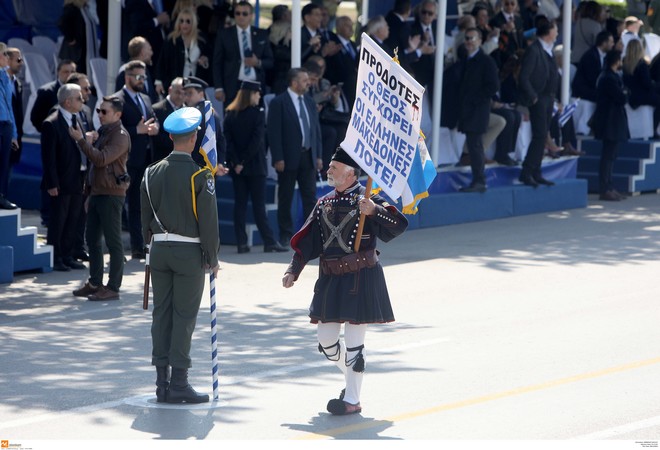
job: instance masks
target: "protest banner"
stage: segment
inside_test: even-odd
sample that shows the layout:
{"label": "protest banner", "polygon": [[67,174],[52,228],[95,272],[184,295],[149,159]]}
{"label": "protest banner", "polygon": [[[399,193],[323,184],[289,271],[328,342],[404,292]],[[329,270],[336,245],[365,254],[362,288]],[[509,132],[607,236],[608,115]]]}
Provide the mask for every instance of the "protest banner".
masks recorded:
{"label": "protest banner", "polygon": [[391,199],[397,200],[406,187],[415,159],[419,138],[424,88],[379,46],[373,39],[363,33],[355,101],[350,121],[345,138],[341,146]]}

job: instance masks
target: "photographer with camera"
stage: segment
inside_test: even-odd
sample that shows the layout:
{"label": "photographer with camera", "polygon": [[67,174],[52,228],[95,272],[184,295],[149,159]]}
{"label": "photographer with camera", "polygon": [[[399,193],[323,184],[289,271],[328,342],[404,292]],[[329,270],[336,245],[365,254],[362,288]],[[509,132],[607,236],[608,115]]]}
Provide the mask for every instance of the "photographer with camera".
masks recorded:
{"label": "photographer with camera", "polygon": [[[123,101],[116,96],[105,97],[97,111],[102,126],[98,132],[88,132],[83,134],[79,127],[69,129],[69,133],[92,164],[85,188],[89,196],[85,204],[87,213],[86,232],[86,239],[89,250],[90,278],[80,289],[73,291],[73,296],[86,297],[91,301],[118,300],[123,276],[124,260],[124,252],[121,233],[121,215],[127,191],[131,181],[127,171],[127,161],[131,146],[131,141],[127,130],[122,126],[121,119],[123,108]],[[104,262],[102,242],[104,238],[110,254],[109,276],[107,285],[103,286],[103,272]]]}

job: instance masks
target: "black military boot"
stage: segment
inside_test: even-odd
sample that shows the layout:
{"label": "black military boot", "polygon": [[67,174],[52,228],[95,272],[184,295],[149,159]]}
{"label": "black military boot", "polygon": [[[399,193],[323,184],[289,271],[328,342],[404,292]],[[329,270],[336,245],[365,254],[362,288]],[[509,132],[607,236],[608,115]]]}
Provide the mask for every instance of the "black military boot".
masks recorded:
{"label": "black military boot", "polygon": [[157,402],[161,403],[166,402],[167,397],[167,393],[170,382],[170,370],[169,366],[156,366],[157,373],[157,377],[156,384],[157,388],[156,390]]}
{"label": "black military boot", "polygon": [[209,401],[209,396],[205,394],[198,394],[188,382],[188,369],[176,368],[172,367],[172,375],[166,401],[168,403],[203,403]]}

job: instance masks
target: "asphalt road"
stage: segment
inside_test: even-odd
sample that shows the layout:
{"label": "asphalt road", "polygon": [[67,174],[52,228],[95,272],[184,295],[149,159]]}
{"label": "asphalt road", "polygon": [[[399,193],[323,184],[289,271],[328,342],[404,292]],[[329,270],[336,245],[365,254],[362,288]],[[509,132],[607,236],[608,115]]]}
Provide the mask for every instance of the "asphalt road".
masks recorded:
{"label": "asphalt road", "polygon": [[[633,447],[656,446],[660,437],[660,316],[658,275],[660,271],[660,196],[646,195],[615,204],[592,200],[586,209],[411,231],[380,248],[397,322],[371,326],[366,341],[367,367],[363,386],[361,415],[334,418],[325,411],[326,402],[342,389],[340,373],[316,351],[315,329],[306,316],[318,265],[308,265],[296,286],[287,290],[280,285],[290,254],[262,254],[259,248],[239,256],[233,247],[223,247],[218,281],[220,400],[197,408],[154,404],[155,372],[150,365],[150,313],[141,309],[143,266],[134,260],[127,263],[121,301],[92,303],[70,295],[86,278],[82,272],[19,275],[13,284],[0,286],[0,439],[16,442],[54,443],[140,441],[141,446],[155,440],[263,440],[301,444],[311,440],[400,440],[411,442],[467,442],[554,443],[582,448],[599,442]],[[209,304],[205,296],[194,337],[192,385],[211,394]]]}

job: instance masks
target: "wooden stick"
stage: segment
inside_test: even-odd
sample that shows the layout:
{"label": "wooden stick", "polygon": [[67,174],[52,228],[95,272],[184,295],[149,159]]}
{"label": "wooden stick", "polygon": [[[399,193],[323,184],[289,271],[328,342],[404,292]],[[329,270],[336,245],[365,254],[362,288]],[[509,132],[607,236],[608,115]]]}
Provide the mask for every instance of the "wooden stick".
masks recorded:
{"label": "wooden stick", "polygon": [[[358,227],[354,249],[355,252],[358,252],[360,246],[364,224],[366,217],[364,214],[361,214]],[[366,187],[365,198],[370,198],[371,196],[372,182],[372,178],[368,176]]]}

